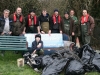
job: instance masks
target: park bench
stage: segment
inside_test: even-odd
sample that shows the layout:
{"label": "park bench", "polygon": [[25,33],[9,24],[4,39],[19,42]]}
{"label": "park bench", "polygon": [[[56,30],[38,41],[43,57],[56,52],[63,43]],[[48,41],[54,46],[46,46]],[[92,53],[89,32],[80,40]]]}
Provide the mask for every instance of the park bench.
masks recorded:
{"label": "park bench", "polygon": [[27,51],[27,48],[26,37],[22,36],[0,36],[0,50],[11,51],[9,50],[14,51]]}
{"label": "park bench", "polygon": [[[37,34],[25,34],[25,36],[0,36],[0,50],[11,51],[28,51],[27,47],[31,47],[32,45],[32,43],[35,39],[35,35]],[[62,38],[62,35],[60,34],[51,34],[50,36],[47,34],[41,34],[42,40],[44,44],[44,49],[47,51],[51,51],[60,47],[64,47],[64,42]]]}

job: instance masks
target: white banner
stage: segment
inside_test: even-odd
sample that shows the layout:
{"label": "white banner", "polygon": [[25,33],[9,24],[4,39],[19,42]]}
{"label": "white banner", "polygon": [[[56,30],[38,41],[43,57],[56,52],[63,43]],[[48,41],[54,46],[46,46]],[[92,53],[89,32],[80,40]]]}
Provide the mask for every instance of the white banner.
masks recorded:
{"label": "white banner", "polygon": [[[63,34],[50,34],[52,35],[46,34],[41,34],[41,39],[43,42],[44,49],[45,48],[55,48],[64,46],[62,35]],[[35,35],[37,34],[25,34],[26,39],[28,43],[28,47],[31,47],[32,45],[32,43],[35,39]]]}

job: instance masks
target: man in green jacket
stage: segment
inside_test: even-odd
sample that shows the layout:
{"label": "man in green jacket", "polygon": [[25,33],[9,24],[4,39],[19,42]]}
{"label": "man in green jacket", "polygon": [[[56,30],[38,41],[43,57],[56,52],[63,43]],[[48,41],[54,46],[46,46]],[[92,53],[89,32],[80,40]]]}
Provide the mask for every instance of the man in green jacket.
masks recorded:
{"label": "man in green jacket", "polygon": [[76,38],[78,34],[78,20],[76,16],[75,15],[75,14],[74,10],[70,10],[70,17],[74,20],[74,24],[76,28],[75,33],[75,34],[76,35],[72,36],[72,41],[75,42],[76,42]]}
{"label": "man in green jacket", "polygon": [[75,34],[75,28],[74,21],[71,17],[70,19],[69,12],[66,11],[64,14],[64,18],[62,20],[63,23],[62,28],[63,33],[69,36],[69,40],[72,41],[72,36],[76,35]]}

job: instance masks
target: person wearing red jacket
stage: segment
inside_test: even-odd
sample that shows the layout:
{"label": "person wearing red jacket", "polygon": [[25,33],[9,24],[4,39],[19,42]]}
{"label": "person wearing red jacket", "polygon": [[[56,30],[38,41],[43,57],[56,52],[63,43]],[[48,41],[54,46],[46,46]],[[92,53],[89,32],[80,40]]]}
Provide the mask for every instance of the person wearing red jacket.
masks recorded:
{"label": "person wearing red jacket", "polygon": [[60,15],[59,16],[59,12],[57,8],[56,10],[55,8],[54,13],[51,18],[50,21],[50,25],[51,33],[62,33],[61,27],[62,23],[62,19]]}
{"label": "person wearing red jacket", "polygon": [[86,9],[84,9],[83,12],[83,16],[81,17],[80,24],[80,28],[82,40],[82,44],[90,44],[91,36],[93,33],[94,28],[95,24],[93,17],[89,15]]}
{"label": "person wearing red jacket", "polygon": [[26,31],[25,29],[26,33],[40,33],[40,31],[39,22],[37,17],[35,13],[35,9],[31,9],[29,12],[28,16],[25,18],[25,23]]}

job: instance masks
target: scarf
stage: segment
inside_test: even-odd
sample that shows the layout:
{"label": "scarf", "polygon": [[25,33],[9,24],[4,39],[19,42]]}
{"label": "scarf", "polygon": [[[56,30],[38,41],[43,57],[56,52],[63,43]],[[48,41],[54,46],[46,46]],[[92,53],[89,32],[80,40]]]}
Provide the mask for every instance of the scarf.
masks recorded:
{"label": "scarf", "polygon": [[[28,25],[31,26],[32,24],[31,16],[29,14],[28,16]],[[36,14],[34,17],[34,25],[36,25],[37,19]]]}
{"label": "scarf", "polygon": [[[57,16],[53,15],[53,23],[56,24],[56,17]],[[58,23],[62,22],[61,21],[61,18],[59,14],[58,16]]]}
{"label": "scarf", "polygon": [[[88,14],[84,17],[83,15],[81,18],[81,23],[83,24],[87,22],[88,20],[89,15]],[[85,18],[85,19],[84,20],[84,18]]]}
{"label": "scarf", "polygon": [[[18,21],[17,20],[16,14],[15,12],[13,18],[14,22]],[[19,21],[22,22],[23,20],[23,16],[21,14]]]}

